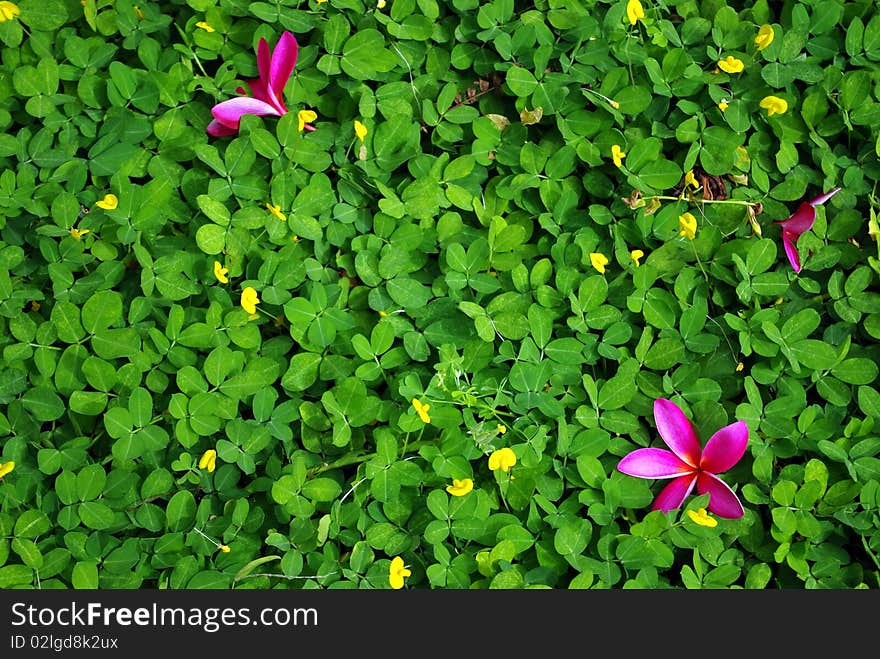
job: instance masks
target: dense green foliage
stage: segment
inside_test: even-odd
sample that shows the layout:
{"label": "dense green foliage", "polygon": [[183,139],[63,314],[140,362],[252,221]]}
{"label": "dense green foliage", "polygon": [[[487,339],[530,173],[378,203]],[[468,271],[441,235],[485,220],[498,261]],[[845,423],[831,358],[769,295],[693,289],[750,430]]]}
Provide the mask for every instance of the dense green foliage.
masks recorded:
{"label": "dense green foliage", "polygon": [[[880,588],[880,402],[880,279],[875,212],[880,204],[880,17],[872,0],[642,1],[645,17],[631,23],[625,0],[388,0],[383,8],[356,0],[21,0],[20,14],[0,24],[0,463],[15,465],[0,481],[0,588],[388,588],[391,558],[404,559],[406,588]],[[738,419],[749,423],[749,449],[723,479],[741,498],[746,515],[702,527],[683,512],[707,506],[708,495],[690,495],[680,511],[650,511],[662,483],[623,475],[615,465],[634,448],[662,445],[651,412],[655,398],[671,398],[691,417],[702,438]],[[273,46],[286,29],[299,40],[299,59],[284,92],[288,113],[281,117],[245,115],[234,137],[206,135],[212,107],[256,75],[259,38]],[[804,269],[794,272],[781,245],[779,226],[802,202],[841,185],[797,243]],[[508,446],[517,457],[511,470],[489,469],[488,454]],[[772,115],[760,103],[769,95],[785,100],[786,110]],[[258,294],[255,314],[240,306],[247,286]],[[299,111],[315,111],[314,132],[298,127]],[[679,229],[685,212],[698,223],[692,240]],[[445,488],[471,478],[473,490],[454,497]],[[754,42],[763,24],[773,26],[772,43]],[[739,73],[717,68],[729,56],[743,62]],[[216,450],[216,469],[198,466],[207,450]],[[227,269],[227,284],[215,277],[214,261]],[[411,401],[429,406],[424,422]]]}

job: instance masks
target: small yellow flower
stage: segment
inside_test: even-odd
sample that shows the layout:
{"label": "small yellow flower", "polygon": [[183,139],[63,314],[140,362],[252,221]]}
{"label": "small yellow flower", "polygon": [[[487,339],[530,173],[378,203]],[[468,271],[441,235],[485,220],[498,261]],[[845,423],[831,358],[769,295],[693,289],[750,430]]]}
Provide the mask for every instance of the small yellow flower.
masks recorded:
{"label": "small yellow flower", "polygon": [[82,229],[70,228],[70,234],[73,238],[77,240],[81,240],[82,236],[86,235],[86,234],[90,233],[90,229]]}
{"label": "small yellow flower", "polygon": [[684,182],[685,182],[685,186],[692,185],[695,189],[699,189],[700,185],[696,179],[693,170],[689,170],[685,175]]}
{"label": "small yellow flower", "polygon": [[306,124],[317,119],[317,115],[314,111],[310,110],[300,110],[297,115],[298,119],[298,130],[303,131]]}
{"label": "small yellow flower", "polygon": [[328,0],[316,0],[317,5],[318,4],[322,4],[326,2]]}
{"label": "small yellow flower", "polygon": [[619,109],[620,105],[619,102],[618,102],[614,100],[610,100],[609,102],[611,106],[615,109]]}
{"label": "small yellow flower", "polygon": [[13,19],[20,14],[20,10],[18,6],[11,2],[5,0],[0,3],[0,22],[4,22]]}
{"label": "small yellow flower", "polygon": [[13,471],[15,467],[15,461],[10,461],[5,463],[0,463],[0,479],[1,479]]}
{"label": "small yellow flower", "polygon": [[760,102],[760,107],[766,109],[768,117],[772,116],[775,114],[782,114],[786,112],[788,108],[787,102],[783,99],[775,96],[770,95],[763,98]]}
{"label": "small yellow flower", "polygon": [[389,583],[392,589],[403,589],[405,577],[411,576],[411,571],[407,568],[405,566],[402,558],[398,556],[392,559],[389,570]]}
{"label": "small yellow flower", "polygon": [[242,292],[240,302],[242,308],[251,315],[256,314],[256,305],[260,303],[257,291],[253,287],[247,286]]}
{"label": "small yellow flower", "polygon": [[144,19],[144,15],[142,11],[139,7],[140,6],[134,5],[133,9],[136,15],[139,20],[143,20]]}
{"label": "small yellow flower", "polygon": [[640,259],[644,256],[643,250],[639,249],[635,249],[630,252],[630,258],[634,261],[636,267],[639,267],[640,263]]}
{"label": "small yellow flower", "polygon": [[463,479],[453,479],[453,484],[446,487],[446,491],[451,495],[456,496],[463,496],[472,491],[474,485],[473,480],[469,478]]}
{"label": "small yellow flower", "polygon": [[208,23],[204,21],[200,21],[195,24],[197,28],[199,28],[209,33],[215,32],[215,29]]}
{"label": "small yellow flower", "polygon": [[718,62],[718,67],[722,70],[728,73],[738,73],[744,70],[744,65],[742,61],[729,54],[726,58]]}
{"label": "small yellow flower", "polygon": [[365,138],[368,133],[368,129],[364,124],[357,120],[354,120],[354,129],[357,136],[362,143]]}
{"label": "small yellow flower", "polygon": [[515,453],[509,448],[506,447],[495,451],[489,456],[488,463],[489,469],[493,471],[500,469],[506,473],[516,464],[517,460]]}
{"label": "small yellow flower", "polygon": [[117,208],[118,204],[118,198],[113,194],[111,193],[106,195],[101,201],[96,202],[97,206],[105,210],[112,210]]}
{"label": "small yellow flower", "polygon": [[720,101],[717,105],[717,106],[721,112],[725,112],[729,105],[726,101]]}
{"label": "small yellow flower", "polygon": [[757,36],[754,39],[757,51],[761,51],[771,44],[775,35],[773,27],[768,24],[763,24],[759,29]]}
{"label": "small yellow flower", "polygon": [[380,317],[387,317],[389,314],[383,310],[380,310],[379,313]]}
{"label": "small yellow flower", "polygon": [[380,9],[382,9],[386,7],[386,0],[378,0],[377,4],[377,8]]}
{"label": "small yellow flower", "polygon": [[499,434],[505,434],[507,430],[505,425],[499,424],[497,426],[497,430]]}
{"label": "small yellow flower", "polygon": [[232,550],[231,549],[228,545],[222,544],[218,547],[222,553],[228,553]]}
{"label": "small yellow flower", "polygon": [[635,25],[639,19],[645,19],[645,14],[642,6],[639,0],[628,0],[626,8],[627,17],[631,25]]}
{"label": "small yellow flower", "polygon": [[214,275],[219,282],[223,284],[228,283],[228,268],[223,267],[223,266],[220,262],[215,260],[213,267],[213,271]]}
{"label": "small yellow flower", "polygon": [[699,525],[709,527],[715,527],[718,523],[716,519],[708,515],[707,511],[703,508],[699,508],[697,511],[689,510],[686,511],[691,520]]}
{"label": "small yellow flower", "polygon": [[615,165],[619,168],[622,166],[623,158],[625,158],[627,154],[623,152],[620,146],[616,144],[611,147],[613,161]]}
{"label": "small yellow flower", "polygon": [[736,367],[736,372],[740,372],[744,369],[744,365],[742,362],[738,362],[737,366]]}
{"label": "small yellow flower", "polygon": [[608,258],[603,254],[594,252],[589,254],[590,261],[592,266],[599,272],[603,274],[605,273],[605,267],[609,262]]}
{"label": "small yellow flower", "polygon": [[421,420],[426,424],[431,422],[431,419],[428,413],[429,408],[430,410],[430,405],[421,403],[418,399],[414,398],[412,400],[412,405],[418,414]]}
{"label": "small yellow flower", "polygon": [[281,221],[286,221],[286,216],[283,212],[282,214],[280,205],[274,205],[267,201],[266,206],[272,215]]}
{"label": "small yellow flower", "polygon": [[695,237],[697,223],[696,219],[690,212],[686,212],[679,216],[680,235],[686,237],[692,241]]}
{"label": "small yellow flower", "polygon": [[215,470],[217,454],[215,449],[209,449],[204,452],[198,463],[198,469],[206,469],[210,473]]}

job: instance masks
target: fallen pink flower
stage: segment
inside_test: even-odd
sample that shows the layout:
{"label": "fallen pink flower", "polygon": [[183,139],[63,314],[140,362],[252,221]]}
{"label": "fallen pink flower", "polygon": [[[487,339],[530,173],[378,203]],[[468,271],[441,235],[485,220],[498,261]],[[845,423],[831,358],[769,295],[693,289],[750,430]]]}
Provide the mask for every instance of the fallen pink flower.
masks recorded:
{"label": "fallen pink flower", "polygon": [[620,460],[616,468],[623,473],[636,477],[654,479],[673,479],[655,498],[652,509],[667,512],[680,506],[696,485],[698,494],[710,493],[708,509],[720,517],[738,519],[745,513],[736,494],[717,475],[733,467],[743,456],[747,447],[749,431],[746,423],[742,420],[726,426],[714,433],[702,450],[693,426],[680,408],[670,400],[660,398],[654,402],[654,416],[658,432],[671,451],[657,448],[643,448],[635,450]]}
{"label": "fallen pink flower", "polygon": [[837,187],[832,190],[815,198],[808,202],[802,202],[796,211],[787,220],[774,222],[782,227],[782,242],[791,265],[795,272],[799,272],[801,268],[800,260],[796,245],[799,238],[802,234],[811,229],[816,218],[816,212],[815,207],[823,204],[842,188]]}
{"label": "fallen pink flower", "polygon": [[[271,54],[268,43],[262,37],[258,44],[257,52],[258,78],[246,81],[253,96],[238,97],[221,102],[212,108],[213,119],[207,127],[207,133],[214,136],[223,136],[232,135],[238,132],[241,117],[246,114],[261,116],[284,116],[288,111],[283,101],[283,90],[296,64],[298,55],[298,44],[292,32],[284,31]],[[236,90],[240,94],[246,94],[245,90],[240,87]],[[315,130],[310,125],[308,129]]]}

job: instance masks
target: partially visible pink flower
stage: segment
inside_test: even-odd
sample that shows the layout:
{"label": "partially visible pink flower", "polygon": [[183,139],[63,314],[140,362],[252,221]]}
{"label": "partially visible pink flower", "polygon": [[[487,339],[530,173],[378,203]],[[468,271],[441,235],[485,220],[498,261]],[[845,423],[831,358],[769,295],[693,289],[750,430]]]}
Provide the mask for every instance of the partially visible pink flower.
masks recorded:
{"label": "partially visible pink flower", "polygon": [[[238,132],[241,117],[246,114],[261,116],[284,116],[288,111],[283,101],[283,90],[296,64],[298,56],[298,45],[293,33],[285,30],[271,54],[268,43],[262,37],[258,44],[257,52],[258,78],[246,81],[253,96],[238,97],[221,102],[212,108],[213,119],[207,127],[207,133],[214,136],[223,136],[232,135]],[[240,87],[236,90],[239,94],[246,94],[245,90]]]}
{"label": "partially visible pink flower", "polygon": [[696,485],[698,494],[710,493],[708,510],[721,517],[737,519],[745,513],[736,494],[717,475],[733,467],[743,456],[747,447],[749,431],[746,423],[742,420],[726,426],[715,432],[702,449],[692,424],[677,405],[669,400],[660,398],[654,402],[654,416],[658,432],[671,451],[658,448],[643,448],[635,450],[620,460],[616,468],[623,473],[641,478],[660,479],[673,479],[655,498],[652,509],[667,512],[680,506]]}
{"label": "partially visible pink flower", "polygon": [[811,229],[816,218],[815,206],[823,204],[842,188],[837,187],[832,190],[815,198],[808,202],[802,202],[796,211],[787,220],[774,222],[782,227],[782,242],[791,265],[795,272],[799,272],[801,268],[800,260],[796,245],[799,238],[802,234]]}

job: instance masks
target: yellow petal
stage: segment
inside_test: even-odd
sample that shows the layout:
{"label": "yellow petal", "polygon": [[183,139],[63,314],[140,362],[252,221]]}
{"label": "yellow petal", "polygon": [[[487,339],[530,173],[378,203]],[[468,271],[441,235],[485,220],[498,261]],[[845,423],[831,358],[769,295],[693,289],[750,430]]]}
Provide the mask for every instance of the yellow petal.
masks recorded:
{"label": "yellow petal", "polygon": [[635,249],[630,252],[630,257],[635,263],[636,267],[639,267],[640,263],[640,259],[644,256],[644,252],[639,249]]}
{"label": "yellow petal", "polygon": [[354,129],[357,136],[361,142],[363,142],[368,132],[367,128],[364,124],[357,120],[354,120]]}
{"label": "yellow petal", "polygon": [[213,272],[216,278],[220,283],[224,284],[228,283],[228,277],[226,276],[228,273],[228,268],[223,267],[221,263],[215,260],[213,267]]}
{"label": "yellow petal", "polygon": [[730,55],[729,55],[724,59],[719,61],[718,66],[720,69],[728,73],[737,73],[743,71],[744,65],[742,61]]}
{"label": "yellow petal", "polygon": [[247,312],[252,315],[256,314],[256,305],[261,303],[256,290],[252,287],[248,286],[242,292],[240,302],[243,309]]}
{"label": "yellow petal", "polygon": [[314,111],[308,110],[300,110],[297,115],[298,119],[298,130],[300,131],[304,130],[306,124],[317,119],[317,115]]}
{"label": "yellow petal", "polygon": [[613,162],[617,167],[621,167],[622,165],[623,158],[625,158],[627,154],[623,151],[619,145],[615,144],[611,147]]}
{"label": "yellow petal", "polygon": [[605,267],[609,262],[608,258],[603,254],[594,252],[589,254],[590,261],[592,266],[599,272],[603,274],[605,273]]}
{"label": "yellow petal", "polygon": [[517,459],[515,454],[510,448],[506,447],[495,451],[489,456],[488,465],[489,469],[493,471],[500,469],[506,473],[516,464]]}
{"label": "yellow petal", "polygon": [[209,449],[204,452],[198,463],[198,469],[206,469],[209,473],[215,471],[217,452],[213,449]]}
{"label": "yellow petal", "polygon": [[497,431],[501,434],[505,434],[507,430],[505,425],[499,424],[497,426]]}
{"label": "yellow petal", "polygon": [[404,578],[410,576],[411,576],[411,571],[405,567],[404,563],[402,558],[398,556],[393,558],[390,564],[389,571],[389,582],[392,589],[401,589],[404,585]]}
{"label": "yellow petal", "polygon": [[768,24],[763,24],[759,29],[758,33],[754,40],[757,51],[761,51],[771,44],[775,35],[773,27]]}
{"label": "yellow petal", "polygon": [[760,107],[766,109],[768,117],[772,116],[775,114],[782,114],[786,112],[788,108],[787,102],[783,99],[775,96],[770,95],[763,98],[759,103]]}
{"label": "yellow petal", "polygon": [[469,493],[473,488],[473,480],[469,478],[463,479],[453,479],[453,484],[446,487],[446,491],[453,496],[463,496]]}
{"label": "yellow petal", "polygon": [[426,424],[431,422],[431,419],[428,413],[429,408],[430,410],[430,405],[421,403],[418,399],[414,398],[412,400],[412,404],[414,408],[418,414],[421,420]]}
{"label": "yellow petal", "polygon": [[695,217],[689,212],[686,212],[679,216],[680,235],[684,236],[691,240],[694,240],[697,227],[697,222]]}
{"label": "yellow petal", "polygon": [[215,29],[208,23],[204,21],[201,21],[194,24],[199,28],[209,33],[215,32]]}
{"label": "yellow petal", "polygon": [[717,106],[721,112],[724,112],[729,107],[728,103],[724,101],[720,101],[717,105]]}
{"label": "yellow petal", "polygon": [[228,545],[222,544],[217,547],[224,553],[228,553],[232,550],[231,549]]}
{"label": "yellow petal", "polygon": [[638,20],[645,18],[645,14],[642,6],[639,0],[629,0],[626,7],[626,11],[628,19],[631,25],[635,25]]}
{"label": "yellow petal", "polygon": [[5,463],[0,463],[0,479],[7,475],[13,471],[15,467],[15,461],[10,461]]}
{"label": "yellow petal", "polygon": [[686,511],[691,520],[699,525],[709,527],[715,527],[718,523],[716,519],[708,515],[707,511],[703,508],[701,508],[696,511],[690,510]]}
{"label": "yellow petal", "polygon": [[281,208],[280,205],[274,205],[267,202],[266,206],[272,215],[281,221],[286,221],[287,219],[285,214],[281,212]]}
{"label": "yellow petal", "polygon": [[86,235],[86,234],[90,233],[90,229],[84,229],[80,230],[75,228],[70,228],[70,234],[73,238],[77,240],[81,240],[82,236]]}
{"label": "yellow petal", "polygon": [[101,201],[96,202],[96,205],[100,208],[107,210],[112,210],[117,208],[118,204],[118,198],[113,194],[111,193],[106,195]]}
{"label": "yellow petal", "polygon": [[4,22],[8,20],[11,20],[20,14],[20,9],[13,3],[5,0],[0,3],[0,22]]}

